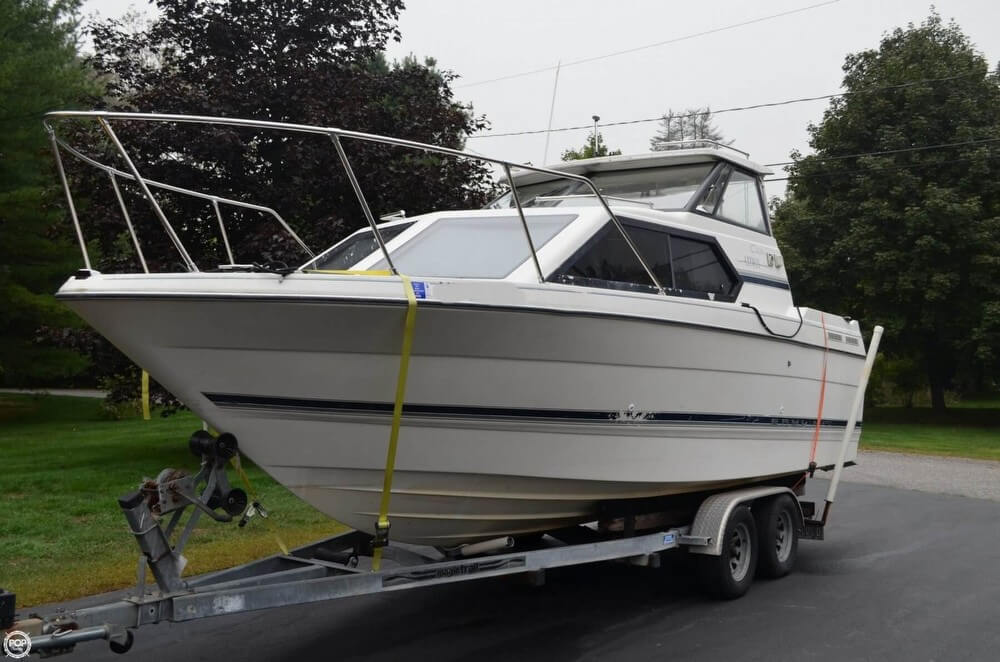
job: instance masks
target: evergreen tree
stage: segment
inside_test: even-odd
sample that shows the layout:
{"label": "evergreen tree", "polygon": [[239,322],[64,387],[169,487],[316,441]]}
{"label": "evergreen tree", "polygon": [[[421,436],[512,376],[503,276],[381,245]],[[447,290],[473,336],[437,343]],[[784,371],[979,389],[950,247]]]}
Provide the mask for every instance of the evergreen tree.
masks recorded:
{"label": "evergreen tree", "polygon": [[51,296],[63,280],[81,265],[80,254],[64,216],[51,151],[41,120],[45,111],[71,106],[96,90],[93,78],[78,56],[77,36],[79,0],[0,0],[0,302],[0,383],[22,386],[54,385],[78,375],[87,365],[86,359],[74,351],[46,346],[35,341],[40,327],[77,324],[77,318]]}
{"label": "evergreen tree", "polygon": [[700,108],[689,108],[680,113],[670,109],[663,116],[656,134],[650,141],[650,150],[657,151],[685,148],[686,145],[670,144],[701,140],[709,140],[725,144],[729,144],[715,124],[711,109],[707,106]]}

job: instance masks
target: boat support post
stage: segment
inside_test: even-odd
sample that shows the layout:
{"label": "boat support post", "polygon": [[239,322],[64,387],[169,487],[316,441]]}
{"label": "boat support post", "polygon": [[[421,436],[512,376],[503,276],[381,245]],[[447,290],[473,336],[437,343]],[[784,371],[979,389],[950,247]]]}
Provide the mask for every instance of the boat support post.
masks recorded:
{"label": "boat support post", "polygon": [[837,461],[834,467],[834,473],[827,494],[822,518],[819,524],[821,528],[826,524],[833,501],[834,502],[842,471],[844,466],[848,447],[857,423],[857,419],[863,403],[866,389],[884,330],[882,326],[875,325],[865,362],[862,370],[849,417],[843,435]]}

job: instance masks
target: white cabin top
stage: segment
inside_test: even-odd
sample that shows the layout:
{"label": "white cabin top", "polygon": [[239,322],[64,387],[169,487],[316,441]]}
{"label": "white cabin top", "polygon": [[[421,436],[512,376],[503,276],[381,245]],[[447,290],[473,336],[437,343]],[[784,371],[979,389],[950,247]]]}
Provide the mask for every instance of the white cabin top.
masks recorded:
{"label": "white cabin top", "polygon": [[[761,176],[772,174],[772,170],[747,158],[744,153],[731,148],[700,147],[687,149],[674,149],[640,154],[608,156],[563,162],[545,166],[549,169],[584,176],[599,172],[652,168],[668,166],[696,164],[717,161],[722,161],[730,163]],[[543,173],[529,172],[514,173],[514,179],[519,185],[551,180],[551,176]]]}

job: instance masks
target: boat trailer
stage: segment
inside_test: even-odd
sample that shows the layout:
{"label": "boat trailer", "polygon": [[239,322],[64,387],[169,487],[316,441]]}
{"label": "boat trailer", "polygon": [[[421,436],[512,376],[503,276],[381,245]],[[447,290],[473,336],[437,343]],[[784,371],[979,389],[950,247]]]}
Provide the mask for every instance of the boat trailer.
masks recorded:
{"label": "boat trailer", "polygon": [[[548,569],[608,561],[658,568],[662,552],[682,548],[697,556],[698,575],[707,589],[719,598],[742,597],[758,573],[780,578],[794,565],[798,538],[822,540],[883,328],[876,325],[836,463],[819,469],[834,470],[821,518],[814,520],[815,504],[798,500],[805,477],[818,469],[812,465],[795,485],[758,485],[706,495],[689,524],[669,526],[663,514],[652,509],[611,512],[619,526],[585,524],[518,540],[504,537],[445,550],[383,541],[376,536],[352,530],[291,551],[235,567],[186,579],[182,575],[186,562],[182,552],[201,514],[220,522],[231,522],[241,513],[240,526],[256,513],[266,517],[265,509],[227,481],[226,466],[231,463],[240,471],[237,439],[231,434],[212,435],[200,430],[190,438],[189,448],[202,462],[194,477],[169,468],[118,502],[140,549],[135,592],[124,599],[90,607],[17,618],[15,593],[0,589],[0,628],[4,633],[4,651],[17,659],[34,652],[47,656],[71,652],[77,643],[101,639],[108,641],[112,652],[125,653],[133,646],[135,628],[162,622],[179,622],[285,606],[501,576],[523,575],[539,585]],[[146,587],[146,568],[152,572],[156,587]],[[190,509],[190,516],[178,534],[182,515]]]}
{"label": "boat trailer", "polygon": [[[660,567],[660,553],[683,547],[726,565],[731,561],[723,543],[731,513],[741,504],[792,494],[787,486],[758,486],[715,494],[703,502],[692,524],[635,533],[636,515],[626,515],[616,531],[584,525],[553,531],[521,541],[506,536],[447,550],[392,542],[382,549],[383,568],[373,572],[374,536],[353,530],[280,554],[228,569],[183,579],[183,548],[201,514],[225,523],[252,506],[241,489],[229,487],[224,468],[238,451],[235,438],[225,433],[216,438],[201,430],[193,435],[188,445],[203,458],[201,471],[193,477],[168,468],[154,481],[146,481],[140,489],[119,498],[119,505],[141,551],[135,592],[123,599],[91,607],[14,619],[14,593],[0,591],[0,629],[29,643],[30,650],[46,657],[71,652],[77,643],[101,639],[108,641],[112,652],[125,653],[132,647],[136,628],[163,622],[181,622],[229,614],[492,577],[524,574],[533,585],[543,584],[545,570],[604,561],[618,561],[645,567]],[[822,539],[822,523],[803,519],[801,506],[793,523],[795,533]],[[182,513],[191,511],[184,529],[177,533]],[[147,567],[155,580],[155,586],[146,586]]]}

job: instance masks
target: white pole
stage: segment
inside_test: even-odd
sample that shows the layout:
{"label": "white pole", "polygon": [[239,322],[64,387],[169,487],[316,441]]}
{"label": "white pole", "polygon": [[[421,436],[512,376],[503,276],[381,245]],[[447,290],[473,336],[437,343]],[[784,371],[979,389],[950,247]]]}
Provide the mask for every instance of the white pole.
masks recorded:
{"label": "white pole", "polygon": [[[863,403],[867,385],[883,332],[883,326],[875,326],[867,355],[856,391],[851,411],[842,440],[838,459],[834,469],[834,474],[829,487],[826,499],[827,507],[834,501],[850,440],[856,425],[859,412]],[[824,512],[824,522],[826,514]]]}

